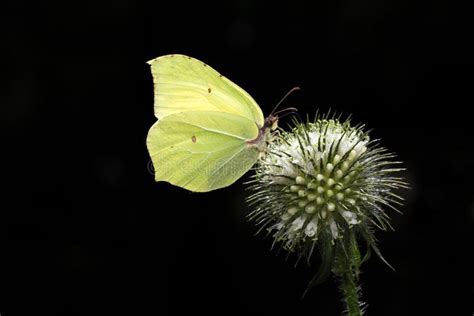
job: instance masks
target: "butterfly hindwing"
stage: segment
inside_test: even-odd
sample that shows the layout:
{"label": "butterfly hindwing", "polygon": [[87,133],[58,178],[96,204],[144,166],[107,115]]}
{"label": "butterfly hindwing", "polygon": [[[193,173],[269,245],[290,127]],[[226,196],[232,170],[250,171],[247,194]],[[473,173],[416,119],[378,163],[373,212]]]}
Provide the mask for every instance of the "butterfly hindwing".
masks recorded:
{"label": "butterfly hindwing", "polygon": [[155,181],[165,181],[191,191],[200,192],[210,191],[230,185],[248,171],[257,160],[258,150],[253,146],[246,144],[248,140],[255,139],[258,135],[258,129],[255,123],[244,117],[224,112],[208,111],[189,111],[167,115],[153,125],[149,132],[147,140],[147,146],[155,168]]}

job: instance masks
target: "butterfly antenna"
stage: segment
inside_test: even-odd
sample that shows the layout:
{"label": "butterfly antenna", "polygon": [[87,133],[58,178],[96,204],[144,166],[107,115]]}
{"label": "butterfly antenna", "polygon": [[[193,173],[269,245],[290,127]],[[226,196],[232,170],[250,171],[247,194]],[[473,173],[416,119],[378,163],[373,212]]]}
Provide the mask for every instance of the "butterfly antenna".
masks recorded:
{"label": "butterfly antenna", "polygon": [[291,94],[295,91],[301,90],[300,89],[300,87],[293,87],[277,104],[273,109],[271,113],[269,114],[272,115],[276,113],[274,113],[276,110],[285,99]]}
{"label": "butterfly antenna", "polygon": [[[298,109],[294,107],[288,107],[290,108],[285,108],[276,112],[271,115],[276,116],[277,116],[281,113],[286,112],[292,112],[288,114],[290,114],[294,113],[298,111]],[[285,115],[287,115],[286,113]]]}
{"label": "butterfly antenna", "polygon": [[300,119],[301,121],[301,116],[300,116],[295,108],[291,108],[291,109],[295,109],[293,110],[288,112],[278,117],[279,120],[289,115],[296,114]]}

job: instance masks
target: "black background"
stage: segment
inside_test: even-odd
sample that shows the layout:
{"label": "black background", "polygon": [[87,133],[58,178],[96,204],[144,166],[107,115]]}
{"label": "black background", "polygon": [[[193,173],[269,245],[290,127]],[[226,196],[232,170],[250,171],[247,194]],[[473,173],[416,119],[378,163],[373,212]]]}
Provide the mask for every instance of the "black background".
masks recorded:
{"label": "black background", "polygon": [[403,216],[392,213],[396,232],[378,233],[384,255],[398,270],[394,273],[375,257],[363,266],[363,299],[369,303],[368,315],[470,315],[472,311],[472,229],[474,213],[472,139],[472,30],[468,22],[470,17],[452,3],[409,1],[290,1],[284,4],[249,1],[210,2],[140,1],[98,1],[46,2],[6,1],[0,21],[3,83],[0,88],[2,184],[0,223],[1,281],[0,314],[6,315],[178,315],[183,313],[222,315],[339,315],[342,308],[335,281],[330,279],[299,300],[316,267],[307,267],[269,250],[270,241],[254,235],[256,229],[244,217],[250,210],[245,203],[244,179],[228,188],[206,194],[193,194],[165,183],[154,183],[145,142],[147,130],[154,123],[152,82],[147,60],[169,53],[183,53],[205,61],[249,92],[259,103],[266,114],[293,85],[303,89],[288,100],[286,106],[296,106],[303,115],[331,109],[354,115],[354,121],[366,123],[383,145],[398,153],[407,170],[404,175],[413,188],[402,193],[406,199]]}

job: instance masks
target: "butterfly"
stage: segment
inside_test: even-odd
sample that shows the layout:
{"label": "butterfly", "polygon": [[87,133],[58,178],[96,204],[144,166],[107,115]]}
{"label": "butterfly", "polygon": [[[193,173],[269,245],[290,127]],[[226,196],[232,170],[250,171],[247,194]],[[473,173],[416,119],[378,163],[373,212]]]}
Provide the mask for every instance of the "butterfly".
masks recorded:
{"label": "butterfly", "polygon": [[146,143],[155,171],[155,181],[164,181],[194,192],[206,192],[229,186],[245,174],[257,161],[259,156],[264,153],[278,122],[278,115],[272,113],[265,119],[261,109],[256,102],[247,92],[206,64],[194,58],[184,55],[175,54],[158,57],[147,62],[151,67],[154,89],[154,114],[158,119],[149,130]]}

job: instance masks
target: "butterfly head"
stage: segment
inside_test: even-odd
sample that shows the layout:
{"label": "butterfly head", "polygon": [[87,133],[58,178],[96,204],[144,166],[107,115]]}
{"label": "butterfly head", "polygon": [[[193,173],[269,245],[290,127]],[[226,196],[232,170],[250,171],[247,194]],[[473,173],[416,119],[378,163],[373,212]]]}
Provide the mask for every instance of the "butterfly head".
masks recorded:
{"label": "butterfly head", "polygon": [[277,115],[274,115],[270,114],[266,119],[265,117],[264,126],[262,127],[263,131],[263,132],[270,131],[275,131],[278,127],[278,119],[279,119]]}

